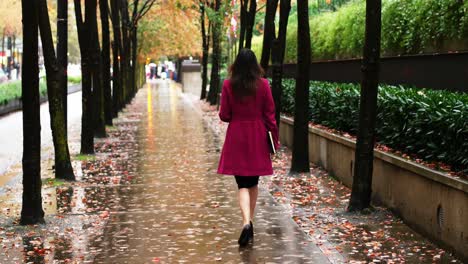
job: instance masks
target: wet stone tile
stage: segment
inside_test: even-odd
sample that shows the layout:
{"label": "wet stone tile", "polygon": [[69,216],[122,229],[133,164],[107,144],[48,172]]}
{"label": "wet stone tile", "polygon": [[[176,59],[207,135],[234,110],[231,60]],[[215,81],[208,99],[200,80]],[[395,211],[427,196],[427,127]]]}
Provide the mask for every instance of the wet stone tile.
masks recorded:
{"label": "wet stone tile", "polygon": [[174,263],[327,263],[328,259],[307,237],[290,218],[285,207],[278,204],[267,191],[265,183],[261,183],[255,226],[255,242],[249,247],[240,250],[237,241],[241,228],[241,217],[237,199],[237,188],[233,177],[217,175],[216,172],[220,149],[220,139],[206,124],[198,113],[180,97],[177,89],[168,83],[160,83],[141,90],[140,100],[144,97],[148,111],[139,116],[141,122],[136,136],[138,143],[138,156],[137,172],[132,181],[115,185],[109,184],[88,187],[85,191],[90,193],[87,197],[94,195],[93,202],[89,207],[99,211],[109,211],[109,220],[101,237],[95,240],[90,246],[90,251],[96,254],[95,263],[149,263],[153,262]]}
{"label": "wet stone tile", "polygon": [[[0,263],[196,263],[329,263],[327,256],[290,217],[298,211],[270,194],[271,182],[270,178],[261,178],[255,221],[255,239],[247,248],[239,248],[237,243],[242,221],[237,199],[237,187],[233,177],[216,174],[222,139],[194,108],[180,95],[180,90],[171,82],[156,82],[144,87],[107,130],[109,137],[95,140],[96,155],[91,158],[76,162],[78,182],[44,186],[43,195],[47,224],[24,227],[18,226],[18,219],[10,217],[19,215],[20,207],[10,207],[6,218],[0,214],[0,252]],[[14,192],[9,201],[18,204],[21,199],[21,192]],[[278,192],[287,187],[278,183]],[[292,198],[298,198],[302,194],[296,193]]]}

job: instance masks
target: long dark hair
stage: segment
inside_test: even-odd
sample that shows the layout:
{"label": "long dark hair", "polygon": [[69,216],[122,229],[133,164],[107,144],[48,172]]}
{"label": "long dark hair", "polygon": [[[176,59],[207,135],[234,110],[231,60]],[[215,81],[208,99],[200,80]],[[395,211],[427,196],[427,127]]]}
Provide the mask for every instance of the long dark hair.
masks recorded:
{"label": "long dark hair", "polygon": [[242,97],[256,94],[255,93],[257,88],[257,83],[263,75],[263,70],[257,61],[255,54],[250,49],[242,48],[230,68],[230,77],[233,94],[237,97]]}

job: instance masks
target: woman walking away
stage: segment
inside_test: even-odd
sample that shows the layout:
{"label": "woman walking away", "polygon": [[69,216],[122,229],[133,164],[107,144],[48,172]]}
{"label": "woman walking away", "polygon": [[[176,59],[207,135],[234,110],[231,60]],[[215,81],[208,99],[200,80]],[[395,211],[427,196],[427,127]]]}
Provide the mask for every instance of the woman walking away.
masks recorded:
{"label": "woman walking away", "polygon": [[268,130],[272,134],[275,147],[278,148],[278,131],[275,119],[275,108],[270,87],[268,81],[261,77],[263,72],[257,61],[255,54],[250,49],[242,49],[230,69],[230,78],[223,83],[219,116],[222,121],[229,123],[218,169],[218,174],[234,175],[239,189],[238,195],[243,221],[243,227],[238,243],[244,247],[253,237],[253,226],[252,222],[258,194],[258,184],[259,176],[272,175],[273,173],[268,136]]}

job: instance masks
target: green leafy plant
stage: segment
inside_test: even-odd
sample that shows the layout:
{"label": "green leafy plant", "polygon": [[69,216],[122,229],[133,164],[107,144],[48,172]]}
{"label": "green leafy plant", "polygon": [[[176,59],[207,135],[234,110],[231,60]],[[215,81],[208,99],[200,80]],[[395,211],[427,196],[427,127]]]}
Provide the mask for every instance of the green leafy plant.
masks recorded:
{"label": "green leafy plant", "polygon": [[[448,52],[456,50],[468,50],[468,1],[452,0],[383,0],[382,17],[382,56],[442,52]],[[334,12],[314,12],[310,19],[310,23],[312,50],[312,60],[361,58],[364,38],[365,24],[365,0],[353,0],[341,6]],[[297,32],[297,15],[292,8],[289,19],[285,55],[285,63],[292,63],[296,61]],[[254,44],[253,48],[257,54],[261,54],[261,37],[256,37],[253,42],[260,42],[259,46]]]}
{"label": "green leafy plant", "polygon": [[[11,81],[1,84],[0,85],[0,105],[4,105],[15,99],[20,99],[21,97],[21,82],[22,81],[19,80],[15,81]],[[45,96],[47,92],[47,88],[45,79],[41,79],[40,82],[40,94],[41,96]]]}
{"label": "green leafy plant", "polygon": [[[409,154],[413,154],[420,158],[429,162],[438,161],[451,165],[454,170],[468,172],[468,114],[468,94],[463,94],[445,91],[438,91],[399,86],[380,85],[379,89],[376,132],[378,142],[396,150]],[[311,122],[352,134],[357,134],[360,88],[359,84],[343,84],[311,81],[309,102]],[[291,79],[283,80],[282,109],[284,113],[292,115],[294,111],[294,97],[295,81]]]}
{"label": "green leafy plant", "polygon": [[68,76],[68,83],[76,84],[80,84],[81,82],[81,76]]}

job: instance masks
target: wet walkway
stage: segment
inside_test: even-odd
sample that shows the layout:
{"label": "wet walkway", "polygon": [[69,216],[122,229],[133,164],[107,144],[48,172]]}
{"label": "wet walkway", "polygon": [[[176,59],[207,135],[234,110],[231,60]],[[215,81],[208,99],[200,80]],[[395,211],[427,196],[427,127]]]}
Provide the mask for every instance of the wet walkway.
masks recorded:
{"label": "wet walkway", "polygon": [[96,193],[110,193],[110,216],[102,237],[98,237],[89,249],[91,253],[96,253],[95,263],[149,263],[153,262],[172,263],[180,262],[193,263],[209,263],[213,262],[230,263],[328,263],[328,260],[316,246],[308,242],[306,237],[280,205],[275,202],[266,190],[262,189],[259,196],[259,204],[254,225],[256,234],[254,246],[239,250],[237,241],[241,225],[241,219],[237,203],[236,193],[237,189],[233,178],[215,174],[219,155],[219,139],[204,123],[201,117],[180,95],[179,91],[168,82],[154,83],[140,91],[140,98],[146,98],[147,110],[142,116],[138,136],[140,160],[138,169],[139,173],[131,183],[117,186],[97,187]]}
{"label": "wet walkway", "polygon": [[[237,243],[241,222],[236,195],[237,189],[233,177],[217,175],[216,170],[226,125],[218,120],[216,109],[202,103],[186,94],[182,95],[174,83],[158,81],[144,87],[114,121],[114,126],[106,128],[109,137],[95,140],[96,155],[88,157],[76,155],[80,136],[70,136],[73,164],[77,178],[76,182],[53,181],[51,172],[43,174],[43,202],[46,225],[18,226],[22,189],[20,178],[2,191],[0,187],[0,263],[225,263],[368,263],[373,262],[396,263],[463,263],[412,230],[390,212],[381,208],[368,215],[345,213],[350,191],[333,179],[324,171],[314,167],[310,174],[288,176],[291,152],[282,147],[274,161],[276,176],[262,178],[256,218],[254,222],[256,234],[253,246],[240,250]],[[42,169],[48,171],[49,161]]]}
{"label": "wet walkway", "polygon": [[[11,175],[2,175],[6,172],[13,171],[13,167],[20,168],[23,151],[22,111],[17,111],[0,117],[0,188],[14,176],[18,175],[17,170]],[[81,92],[76,92],[68,95],[68,103],[69,111],[67,112],[68,120],[69,141],[71,141],[75,138],[80,136],[81,114]],[[51,159],[53,154],[53,149],[52,134],[50,126],[49,104],[47,102],[40,104],[41,130],[41,137],[42,159]],[[76,86],[72,86],[71,88],[75,89]]]}

